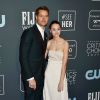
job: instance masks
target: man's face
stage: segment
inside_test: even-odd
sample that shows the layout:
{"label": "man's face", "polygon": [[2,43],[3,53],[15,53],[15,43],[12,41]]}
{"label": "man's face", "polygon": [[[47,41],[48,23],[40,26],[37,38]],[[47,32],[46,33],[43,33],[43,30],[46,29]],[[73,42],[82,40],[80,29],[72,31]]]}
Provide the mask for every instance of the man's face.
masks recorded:
{"label": "man's face", "polygon": [[36,17],[36,21],[39,25],[43,27],[47,25],[48,21],[48,16],[49,18],[48,13],[46,10],[39,10],[39,13]]}

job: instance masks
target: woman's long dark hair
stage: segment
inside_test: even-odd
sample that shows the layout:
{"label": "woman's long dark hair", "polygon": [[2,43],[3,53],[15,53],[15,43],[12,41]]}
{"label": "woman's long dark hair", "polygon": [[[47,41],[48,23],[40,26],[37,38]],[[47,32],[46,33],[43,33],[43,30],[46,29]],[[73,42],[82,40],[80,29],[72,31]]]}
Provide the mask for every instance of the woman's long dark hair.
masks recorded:
{"label": "woman's long dark hair", "polygon": [[[54,20],[50,23],[49,28],[50,30],[53,24],[58,24],[60,27],[61,29],[61,25],[59,21],[55,20]],[[52,32],[51,34],[49,30],[49,39],[50,41],[53,37]]]}

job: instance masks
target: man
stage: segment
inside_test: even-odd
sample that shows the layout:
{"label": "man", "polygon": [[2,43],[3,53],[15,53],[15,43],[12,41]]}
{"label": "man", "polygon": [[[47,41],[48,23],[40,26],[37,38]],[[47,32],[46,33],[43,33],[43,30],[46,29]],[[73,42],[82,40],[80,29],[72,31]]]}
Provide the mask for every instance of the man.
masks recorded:
{"label": "man", "polygon": [[46,61],[45,63],[45,53],[47,42],[47,36],[45,32],[44,32],[46,24],[47,26],[49,14],[49,9],[45,6],[41,7],[40,7],[36,9],[35,14],[35,18],[36,22],[33,26],[33,27],[30,28],[25,30],[22,35],[21,37],[19,53],[19,57],[21,66],[21,73],[22,79],[24,86],[24,90],[25,92],[24,91],[25,100],[41,100],[43,93],[42,95],[43,89],[44,75],[45,65]]}

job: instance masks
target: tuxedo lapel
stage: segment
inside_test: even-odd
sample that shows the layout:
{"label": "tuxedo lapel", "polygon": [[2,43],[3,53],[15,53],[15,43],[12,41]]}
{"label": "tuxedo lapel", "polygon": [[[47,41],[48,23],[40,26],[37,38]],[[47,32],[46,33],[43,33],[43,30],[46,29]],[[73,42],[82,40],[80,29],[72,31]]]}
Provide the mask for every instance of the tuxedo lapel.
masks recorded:
{"label": "tuxedo lapel", "polygon": [[[41,42],[43,46],[44,50],[45,51],[47,44],[47,34],[48,33],[44,32],[44,41],[41,34],[36,25],[33,26],[33,27],[37,36]],[[33,33],[34,33],[34,32],[33,31]]]}
{"label": "tuxedo lapel", "polygon": [[41,34],[36,25],[36,23],[33,27],[35,30],[36,34],[43,44],[43,42],[44,42]]}

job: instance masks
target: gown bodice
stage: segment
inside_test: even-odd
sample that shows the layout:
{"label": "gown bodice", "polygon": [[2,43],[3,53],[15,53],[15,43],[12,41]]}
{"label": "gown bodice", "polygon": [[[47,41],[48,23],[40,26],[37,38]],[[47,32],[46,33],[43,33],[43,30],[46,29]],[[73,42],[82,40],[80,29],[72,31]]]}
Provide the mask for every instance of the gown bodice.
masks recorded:
{"label": "gown bodice", "polygon": [[63,56],[63,52],[61,51],[56,51],[50,50],[49,49],[48,58],[49,56],[48,61],[52,60],[53,61],[62,61]]}

